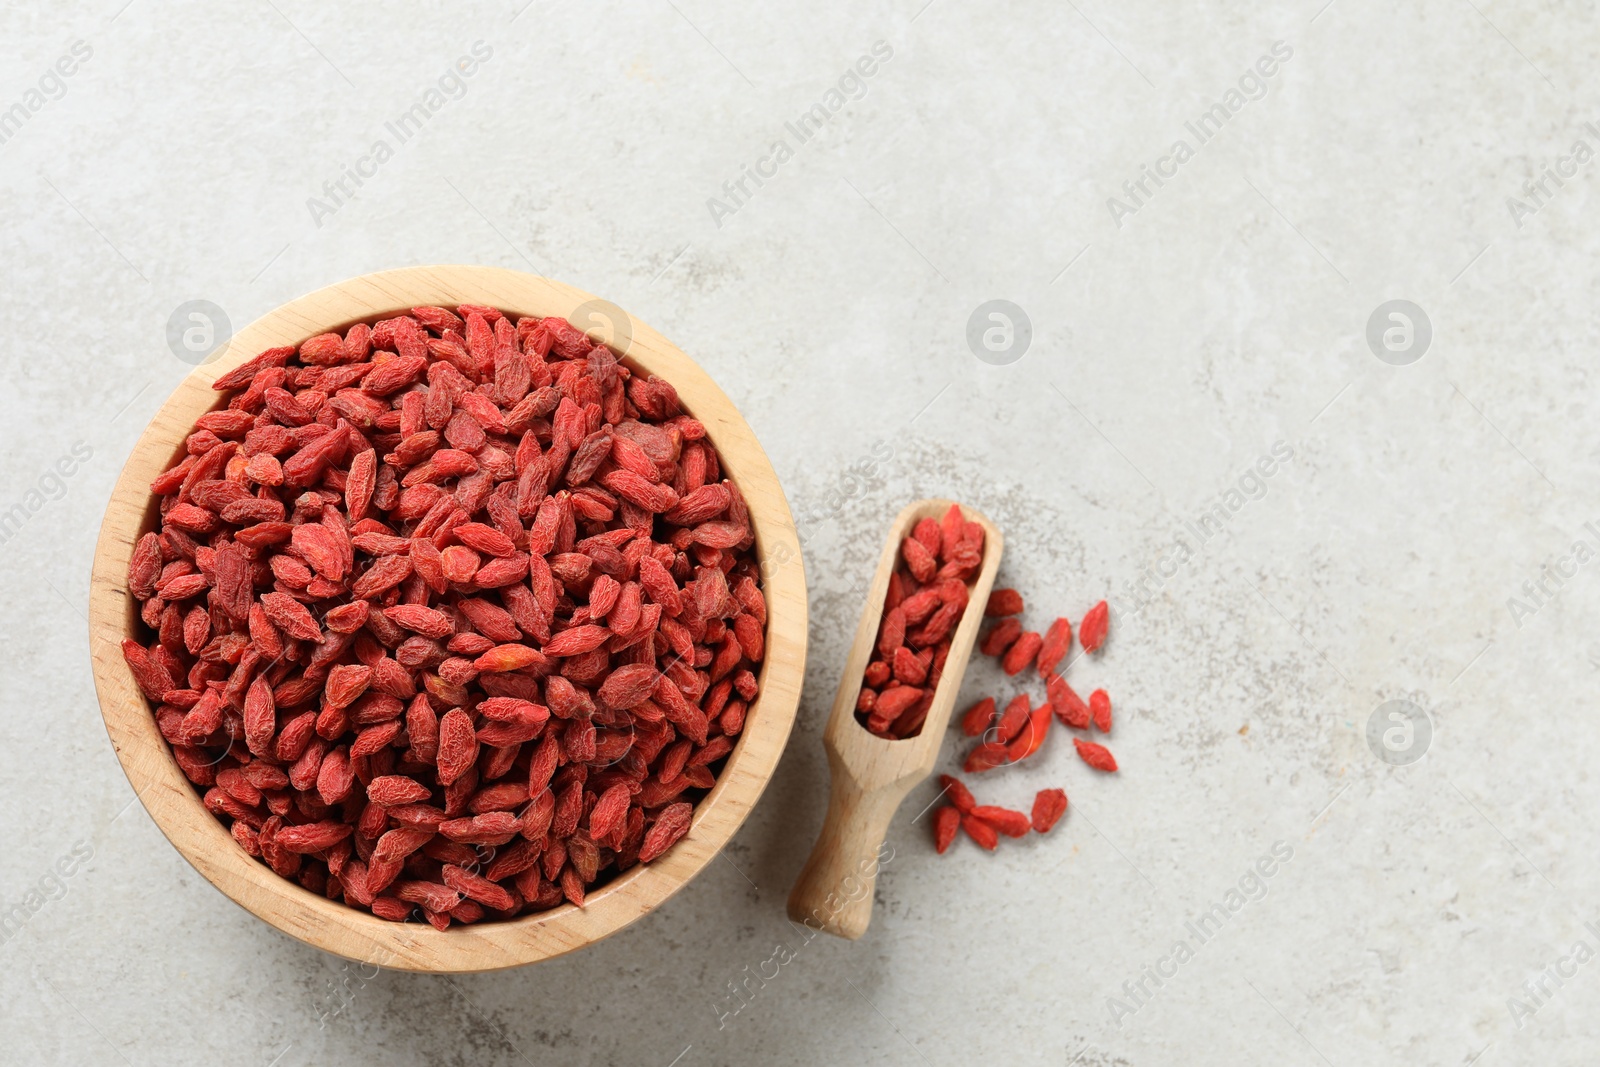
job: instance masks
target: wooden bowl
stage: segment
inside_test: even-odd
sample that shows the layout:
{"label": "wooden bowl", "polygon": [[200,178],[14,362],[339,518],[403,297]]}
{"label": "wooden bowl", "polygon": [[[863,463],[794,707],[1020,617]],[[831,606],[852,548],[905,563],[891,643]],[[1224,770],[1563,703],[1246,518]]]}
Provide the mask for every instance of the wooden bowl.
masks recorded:
{"label": "wooden bowl", "polygon": [[[106,727],[129,780],[157,826],[198,872],[247,911],[306,943],[346,958],[404,970],[439,973],[487,971],[547,960],[600,940],[654,909],[698,873],[739,829],[772,775],[796,714],[803,676],[807,631],[806,585],[793,521],[778,479],[754,435],[731,401],[688,356],[644,324],[587,293],[544,278],[495,267],[442,266],[406,268],[365,275],[315,292],[275,309],[240,331],[220,355],[187,375],[142,434],[118,480],[106,512],[96,550],[90,598],[90,642],[96,686]],[[437,929],[426,924],[390,922],[309,892],[245,853],[209,811],[179,768],[121,654],[120,641],[138,631],[137,603],[126,588],[129,558],[136,539],[155,526],[158,512],[148,484],[178,458],[197,417],[220,404],[211,382],[262,350],[424,305],[485,304],[515,315],[562,316],[611,346],[633,367],[665,378],[678,390],[684,409],[705,424],[725,470],[747,499],[770,617],[758,697],[714,787],[697,805],[689,834],[653,863],[634,867],[589,895],[583,908],[567,905],[514,920]]]}

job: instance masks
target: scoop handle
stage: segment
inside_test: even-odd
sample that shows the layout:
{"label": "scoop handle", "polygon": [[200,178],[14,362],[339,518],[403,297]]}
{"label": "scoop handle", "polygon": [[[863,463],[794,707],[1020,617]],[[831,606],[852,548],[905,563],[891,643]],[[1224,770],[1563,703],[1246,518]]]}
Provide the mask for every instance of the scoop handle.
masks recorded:
{"label": "scoop handle", "polygon": [[851,940],[861,938],[871,921],[877,873],[887,861],[882,852],[891,821],[908,791],[921,777],[895,781],[870,789],[863,789],[829,747],[830,789],[828,808],[820,834],[790,894],[787,911],[791,921]]}

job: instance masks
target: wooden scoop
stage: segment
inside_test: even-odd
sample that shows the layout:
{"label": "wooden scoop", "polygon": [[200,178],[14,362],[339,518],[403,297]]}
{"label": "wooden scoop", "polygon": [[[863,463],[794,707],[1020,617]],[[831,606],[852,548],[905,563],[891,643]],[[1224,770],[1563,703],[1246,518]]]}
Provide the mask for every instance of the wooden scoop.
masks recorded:
{"label": "wooden scoop", "polygon": [[922,518],[942,518],[953,502],[928,498],[909,505],[896,518],[887,537],[824,735],[831,777],[830,801],[822,830],[788,900],[790,919],[851,940],[861,937],[870,923],[879,850],[895,813],[907,793],[933,770],[1004,548],[1002,534],[985,516],[963,505],[963,517],[984,527],[983,559],[965,611],[952,636],[951,647],[924,724],[918,735],[897,741],[872,735],[855,717],[855,706],[876,641],[890,576],[898,560],[901,542]]}

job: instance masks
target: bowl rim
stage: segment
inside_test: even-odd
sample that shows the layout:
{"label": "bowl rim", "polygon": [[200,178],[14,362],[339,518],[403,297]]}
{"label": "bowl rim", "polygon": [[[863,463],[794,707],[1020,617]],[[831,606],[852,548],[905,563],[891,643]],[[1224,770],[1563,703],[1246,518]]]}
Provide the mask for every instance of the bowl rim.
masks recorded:
{"label": "bowl rim", "polygon": [[[529,964],[561,955],[609,936],[656,908],[703,869],[741,826],[774,772],[796,716],[804,673],[808,607],[800,542],[779,480],[753,432],[729,398],[691,358],[647,325],[601,298],[551,279],[503,268],[476,266],[416,266],[366,274],[322,288],[271,310],[235,334],[220,353],[185,376],[142,432],[115,484],[96,545],[89,598],[89,639],[96,690],[108,734],[131,785],[158,828],[202,877],[255,916],[306,944],[345,958],[401,970],[434,973],[480,972]],[[394,923],[310,892],[249,856],[210,812],[177,764],[119,649],[138,616],[125,579],[133,543],[149,527],[155,508],[148,484],[176,459],[197,418],[218,403],[211,382],[268,347],[295,345],[313,335],[425,306],[465,304],[483,304],[514,315],[563,316],[638,367],[671,382],[688,412],[705,424],[725,473],[738,484],[749,506],[769,614],[760,690],[735,748],[711,791],[696,805],[690,832],[653,863],[635,866],[588,897],[581,909],[569,903],[536,915],[438,930],[424,923]]]}

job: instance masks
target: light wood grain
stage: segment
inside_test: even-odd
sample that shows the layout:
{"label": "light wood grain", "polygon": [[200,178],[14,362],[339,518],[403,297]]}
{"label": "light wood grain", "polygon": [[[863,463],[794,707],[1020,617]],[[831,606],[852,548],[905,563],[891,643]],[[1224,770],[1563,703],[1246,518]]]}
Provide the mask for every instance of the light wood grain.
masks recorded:
{"label": "light wood grain", "polygon": [[[287,303],[241,330],[217,359],[192,371],[151,421],[126,463],[108,505],[96,550],[90,598],[90,642],[96,686],[108,733],[135,792],[163,833],[200,874],[240,905],[279,929],[309,944],[346,958],[404,970],[432,972],[488,971],[552,958],[607,937],[658,906],[704,867],[737,830],[764,789],[781,755],[795,715],[803,679],[807,629],[806,583],[792,518],[778,479],[753,433],[730,400],[690,358],[649,327],[629,317],[622,331],[579,311],[597,298],[548,279],[499,268],[440,266],[398,269],[354,278]],[[219,403],[210,383],[260,351],[422,305],[454,305],[465,302],[494,306],[513,315],[561,315],[606,343],[630,335],[624,361],[673,383],[686,410],[705,424],[726,471],[748,499],[770,616],[759,693],[740,738],[710,794],[698,804],[689,834],[655,862],[636,868],[590,895],[581,910],[568,904],[540,915],[438,931],[423,923],[392,923],[307,892],[246,855],[203,804],[176,764],[120,653],[120,641],[137,628],[136,603],[125,582],[133,542],[154,525],[156,510],[148,484],[175,460],[197,417]]]}
{"label": "light wood grain", "polygon": [[831,780],[828,810],[816,844],[790,895],[787,912],[792,920],[851,940],[861,937],[870,922],[880,850],[892,818],[909,790],[926,778],[935,765],[1003,551],[1003,539],[998,529],[983,515],[963,505],[963,516],[985,528],[984,558],[965,612],[953,635],[950,651],[924,725],[917,736],[893,741],[871,734],[855,717],[855,706],[875,644],[889,580],[903,539],[922,518],[944,516],[952,501],[920,500],[908,506],[897,517],[888,533],[824,735]]}

